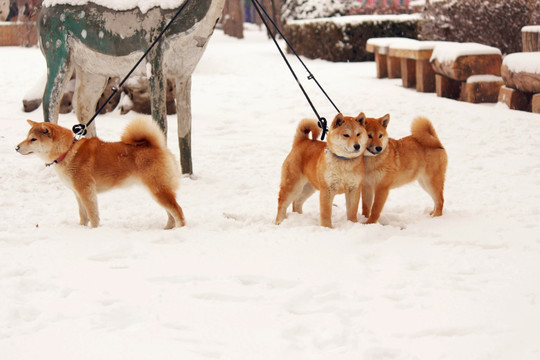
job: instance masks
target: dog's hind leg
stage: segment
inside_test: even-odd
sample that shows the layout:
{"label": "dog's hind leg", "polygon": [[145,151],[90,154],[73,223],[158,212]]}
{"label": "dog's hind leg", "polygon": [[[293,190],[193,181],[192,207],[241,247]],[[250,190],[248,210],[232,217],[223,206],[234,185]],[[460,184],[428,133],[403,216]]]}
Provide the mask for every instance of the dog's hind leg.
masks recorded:
{"label": "dog's hind leg", "polygon": [[427,176],[418,178],[418,181],[421,186],[432,198],[434,202],[434,208],[429,214],[434,217],[441,216],[443,211],[444,199],[443,191],[444,187],[444,176],[438,175],[434,175],[429,178]]}
{"label": "dog's hind leg", "polygon": [[184,216],[183,211],[179,204],[177,203],[175,193],[167,189],[161,188],[158,186],[152,187],[148,186],[154,197],[159,204],[164,207],[167,212],[168,218],[167,224],[164,229],[171,229],[175,227],[181,227],[185,226],[185,220]]}
{"label": "dog's hind leg", "polygon": [[304,202],[317,190],[308,182],[304,185],[303,189],[296,199],[293,202],[293,212],[298,212],[296,213],[302,214],[302,209]]}
{"label": "dog's hind leg", "polygon": [[[75,110],[78,121],[83,124],[87,124],[97,110],[96,107],[100,97],[107,84],[107,77],[89,73],[77,66],[76,71]],[[97,136],[95,124],[94,122],[87,127],[87,137]]]}
{"label": "dog's hind leg", "polygon": [[275,224],[278,225],[286,218],[286,213],[287,209],[292,202],[301,194],[304,188],[306,182],[301,179],[294,179],[287,178],[287,180],[282,182],[280,189],[278,200],[278,209],[276,217]]}

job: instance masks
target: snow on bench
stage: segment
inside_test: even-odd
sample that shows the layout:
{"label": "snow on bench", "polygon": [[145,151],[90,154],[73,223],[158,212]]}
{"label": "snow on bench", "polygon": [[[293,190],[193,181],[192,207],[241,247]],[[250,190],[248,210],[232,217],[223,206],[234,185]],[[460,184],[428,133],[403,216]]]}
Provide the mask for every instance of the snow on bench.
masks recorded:
{"label": "snow on bench", "polygon": [[415,87],[418,92],[435,92],[435,74],[429,61],[435,46],[441,41],[400,41],[398,42],[392,42],[389,46],[388,52],[391,57],[399,58],[401,65],[401,73],[402,83],[404,87]]}
{"label": "snow on bench", "polygon": [[469,89],[471,92],[473,87],[465,85],[468,78],[474,75],[492,75],[501,76],[502,53],[498,48],[476,43],[441,42],[435,46],[430,61],[436,74],[436,91],[438,96],[476,102],[483,98],[489,101],[494,101],[491,95],[493,83],[482,86],[474,86],[477,92],[474,96],[464,93],[464,89]]}
{"label": "snow on bench", "polygon": [[506,56],[502,63],[501,72],[505,85],[501,90],[499,96],[499,101],[507,104],[509,108],[514,109],[532,111],[536,113],[540,113],[540,52],[523,52],[510,54]]}
{"label": "snow on bench", "polygon": [[401,75],[400,59],[388,54],[390,45],[392,44],[418,42],[418,40],[408,38],[392,37],[387,37],[385,38],[369,38],[366,44],[366,50],[369,52],[374,53],[377,71],[377,78],[399,78]]}
{"label": "snow on bench", "polygon": [[475,43],[440,42],[434,49],[430,60],[436,73],[443,75],[455,80],[464,81],[471,75],[486,74],[500,75],[500,68],[502,61],[502,56],[501,51],[497,48],[481,44]]}

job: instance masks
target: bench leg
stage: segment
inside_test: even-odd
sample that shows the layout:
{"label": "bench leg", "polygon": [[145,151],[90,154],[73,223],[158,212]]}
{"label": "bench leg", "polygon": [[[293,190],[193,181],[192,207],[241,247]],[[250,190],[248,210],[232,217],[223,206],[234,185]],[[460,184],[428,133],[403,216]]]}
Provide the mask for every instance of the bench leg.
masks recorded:
{"label": "bench leg", "polygon": [[429,60],[416,60],[416,90],[419,92],[435,92],[435,73]]}
{"label": "bench leg", "polygon": [[461,89],[461,82],[436,73],[436,90],[437,96],[442,97],[453,99],[458,99],[460,95]]}
{"label": "bench leg", "polygon": [[498,102],[505,103],[510,109],[527,111],[531,111],[531,94],[524,93],[514,89],[504,86],[502,86],[499,92]]}
{"label": "bench leg", "polygon": [[503,81],[490,81],[492,82],[487,82],[465,83],[461,90],[460,100],[472,103],[497,103],[500,90],[501,86],[503,85]]}
{"label": "bench leg", "polygon": [[532,97],[532,112],[535,113],[540,113],[540,93],[538,94],[534,94]]}
{"label": "bench leg", "polygon": [[416,81],[416,61],[413,59],[401,58],[401,73],[402,83],[403,87],[408,88],[415,87]]}
{"label": "bench leg", "polygon": [[377,78],[385,78],[388,76],[387,63],[387,55],[376,52],[375,55],[375,59],[377,74]]}
{"label": "bench leg", "polygon": [[387,56],[388,77],[392,79],[396,78],[400,78],[401,74],[401,69],[400,58],[391,56]]}

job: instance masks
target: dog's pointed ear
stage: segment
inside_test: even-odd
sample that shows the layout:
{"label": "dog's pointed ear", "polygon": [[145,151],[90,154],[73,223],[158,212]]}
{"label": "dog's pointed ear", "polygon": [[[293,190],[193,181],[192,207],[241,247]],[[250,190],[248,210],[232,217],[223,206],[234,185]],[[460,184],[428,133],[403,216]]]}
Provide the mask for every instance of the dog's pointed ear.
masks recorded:
{"label": "dog's pointed ear", "polygon": [[29,119],[27,119],[27,123],[31,126],[33,126],[37,124],[37,122],[35,122]]}
{"label": "dog's pointed ear", "polygon": [[332,128],[334,129],[344,124],[344,118],[342,113],[338,113],[335,117],[332,123]]}
{"label": "dog's pointed ear", "polygon": [[45,135],[50,136],[52,135],[52,129],[49,128],[46,123],[42,123],[40,128],[41,132]]}
{"label": "dog's pointed ear", "polygon": [[356,118],[355,120],[360,123],[361,126],[365,126],[365,122],[366,118],[365,114],[362,111]]}
{"label": "dog's pointed ear", "polygon": [[390,116],[388,113],[381,118],[379,120],[381,124],[384,128],[387,128],[388,125],[390,120]]}

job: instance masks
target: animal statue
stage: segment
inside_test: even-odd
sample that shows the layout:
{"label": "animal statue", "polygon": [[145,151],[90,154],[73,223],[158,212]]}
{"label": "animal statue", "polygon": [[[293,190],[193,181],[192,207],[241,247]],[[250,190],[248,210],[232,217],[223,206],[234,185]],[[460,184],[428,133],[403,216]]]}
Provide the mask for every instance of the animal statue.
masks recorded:
{"label": "animal statue", "polygon": [[7,18],[10,12],[10,0],[0,0],[0,21],[6,21]]}
{"label": "animal statue", "polygon": [[[70,0],[44,0],[38,23],[41,49],[45,57],[48,69],[47,80],[43,97],[44,121],[57,123],[59,103],[73,71],[77,73],[74,97],[76,115],[80,123],[85,124],[93,117],[98,102],[109,77],[125,77],[179,10],[183,10],[137,68],[132,75],[146,75],[149,79],[152,116],[166,135],[167,130],[166,111],[165,107],[167,79],[172,79],[175,83],[179,142],[182,172],[186,174],[192,174],[191,144],[191,76],[204,51],[222,11],[225,0],[176,0],[174,9],[158,7],[160,0],[136,1],[134,7],[127,9],[110,8],[100,4],[112,3],[104,0],[89,0],[81,5],[70,4]],[[88,128],[87,136],[96,136],[95,121]],[[147,4],[143,9],[140,4]]]}

